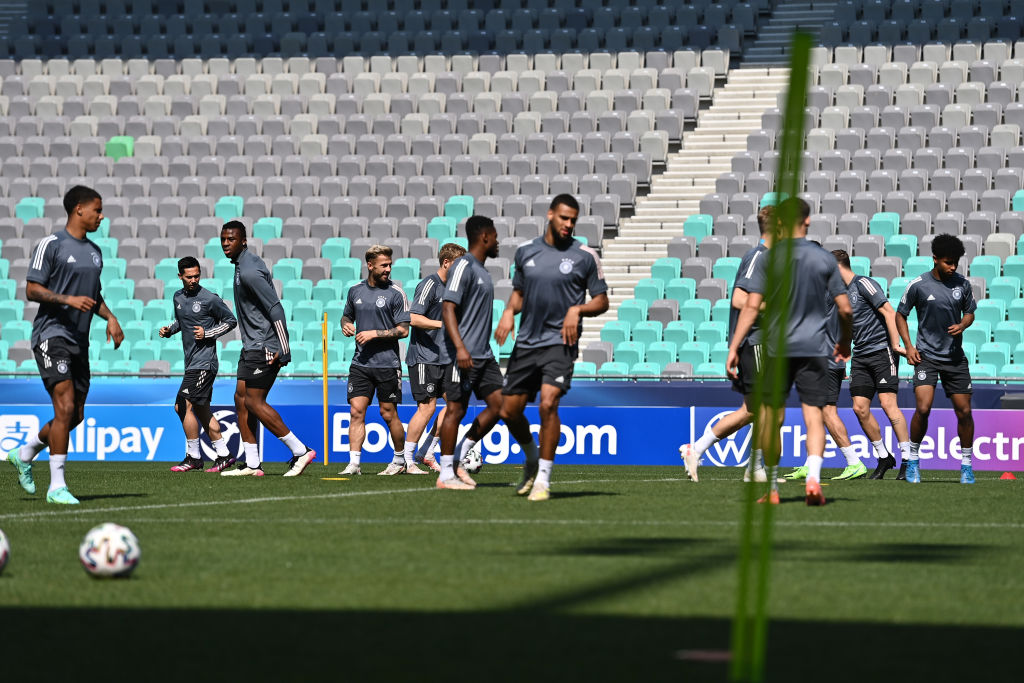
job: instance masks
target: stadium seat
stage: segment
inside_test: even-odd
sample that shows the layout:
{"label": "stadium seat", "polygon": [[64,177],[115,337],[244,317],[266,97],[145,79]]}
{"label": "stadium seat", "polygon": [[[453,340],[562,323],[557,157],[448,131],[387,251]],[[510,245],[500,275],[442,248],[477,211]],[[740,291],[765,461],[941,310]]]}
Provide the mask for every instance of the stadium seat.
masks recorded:
{"label": "stadium seat", "polygon": [[625,377],[629,375],[630,366],[624,363],[611,361],[613,362],[604,362],[597,370],[597,375],[602,378],[615,377]]}
{"label": "stadium seat", "polygon": [[661,322],[650,320],[637,322],[632,328],[631,335],[631,339],[646,346],[661,341],[663,333],[663,326]]}

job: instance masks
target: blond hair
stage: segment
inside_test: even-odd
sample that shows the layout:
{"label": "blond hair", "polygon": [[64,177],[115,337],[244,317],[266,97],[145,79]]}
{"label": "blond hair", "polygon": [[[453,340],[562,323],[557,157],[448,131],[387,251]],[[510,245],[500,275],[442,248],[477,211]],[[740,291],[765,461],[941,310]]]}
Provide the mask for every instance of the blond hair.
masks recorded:
{"label": "blond hair", "polygon": [[448,260],[453,261],[465,254],[467,250],[459,244],[453,243],[446,243],[439,250],[438,255],[439,265],[443,265],[444,261]]}
{"label": "blond hair", "polygon": [[393,253],[391,247],[378,244],[370,246],[365,253],[365,259],[366,263],[371,264],[380,256],[391,258]]}

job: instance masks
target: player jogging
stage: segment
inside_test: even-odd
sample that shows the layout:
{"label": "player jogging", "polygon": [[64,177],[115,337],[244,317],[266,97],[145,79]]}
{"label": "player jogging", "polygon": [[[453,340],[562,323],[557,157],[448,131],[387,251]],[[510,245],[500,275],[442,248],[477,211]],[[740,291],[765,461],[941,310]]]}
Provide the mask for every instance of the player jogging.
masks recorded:
{"label": "player jogging", "polygon": [[172,467],[171,472],[197,471],[203,469],[199,437],[200,426],[206,429],[217,456],[209,472],[220,472],[233,463],[221,433],[219,421],[211,414],[210,405],[213,386],[218,370],[216,339],[235,329],[237,321],[221,297],[200,286],[200,263],[195,257],[188,256],[178,260],[178,276],[184,286],[173,295],[175,321],[159,329],[159,335],[165,339],[181,331],[185,365],[185,372],[175,400],[175,410],[181,421],[186,438],[186,456],[179,464]]}
{"label": "player jogging", "polygon": [[[417,411],[409,421],[405,443],[405,466],[408,473],[426,473],[415,465],[416,446],[435,412],[437,399],[443,397],[445,374],[450,364],[444,339],[443,323],[441,319],[442,299],[450,268],[454,261],[466,252],[462,245],[447,243],[441,247],[438,256],[439,266],[438,270],[418,283],[410,309],[410,340],[406,354],[412,395],[417,404]],[[438,473],[440,468],[432,452],[425,453],[424,462]],[[435,425],[442,423],[445,409],[443,408]]]}
{"label": "player jogging", "polygon": [[264,476],[256,435],[260,422],[293,453],[285,477],[299,476],[317,454],[304,445],[287,427],[279,414],[266,400],[281,368],[291,360],[289,340],[284,310],[274,287],[271,274],[264,261],[247,249],[246,229],[242,222],[235,220],[225,224],[220,234],[223,253],[235,264],[234,299],[243,346],[238,363],[236,388],[234,398],[240,434],[243,442],[245,461],[238,468],[220,471],[221,476]]}
{"label": "player jogging", "polygon": [[[579,212],[579,203],[569,194],[560,194],[549,205],[547,229],[543,235],[519,247],[516,252],[513,290],[494,336],[501,345],[515,327],[514,315],[522,311],[520,326],[506,372],[501,415],[526,457],[523,479],[516,490],[519,495],[528,495],[529,501],[544,501],[550,498],[550,478],[561,427],[558,409],[561,397],[569,390],[584,317],[598,316],[609,308],[607,289],[599,257],[595,251],[574,238],[573,233]],[[539,410],[541,422],[539,456],[524,410],[528,401],[532,401],[540,391]]]}
{"label": "player jogging", "polygon": [[[498,255],[498,237],[492,219],[481,216],[472,216],[466,222],[469,250],[454,262],[450,270],[443,298],[442,313],[448,357],[452,362],[445,377],[446,410],[441,429],[441,470],[436,484],[439,489],[472,490],[477,484],[459,464],[462,456],[490,431],[499,418],[503,377],[490,345],[493,309],[493,282],[484,265],[487,258]],[[455,449],[460,423],[466,413],[471,392],[487,406],[477,415],[465,436],[456,460]]]}
{"label": "player jogging", "polygon": [[[732,380],[733,389],[744,397],[740,407],[716,422],[706,426],[704,433],[695,443],[684,444],[679,448],[687,475],[694,482],[698,481],[697,469],[702,456],[712,445],[738,431],[753,421],[751,396],[762,357],[761,333],[756,319],[746,339],[740,341],[738,376]],[[752,282],[754,277],[763,277],[763,270],[755,267],[772,245],[775,231],[774,206],[765,206],[759,211],[757,218],[761,235],[760,243],[748,251],[741,259],[731,296],[730,323],[730,334],[734,333],[739,313],[744,306],[749,293],[755,286],[760,290],[764,284]],[[766,482],[762,450],[755,447],[744,475],[744,481]]]}
{"label": "player jogging", "polygon": [[101,196],[94,190],[83,186],[74,186],[64,195],[63,204],[68,216],[64,231],[45,236],[35,248],[26,279],[26,297],[40,304],[33,326],[31,341],[41,378],[52,402],[54,417],[24,445],[8,451],[7,458],[18,472],[20,486],[30,495],[36,492],[30,463],[45,447],[50,449],[49,463],[51,478],[46,502],[57,504],[78,504],[79,500],[70,493],[64,479],[70,430],[82,422],[87,395],[90,387],[89,350],[89,331],[93,313],[107,320],[106,337],[117,349],[124,338],[120,325],[102,298],[100,277],[103,264],[100,248],[87,237],[98,230],[103,219]]}
{"label": "player jogging", "polygon": [[[805,488],[807,505],[823,505],[825,501],[820,484],[825,441],[823,408],[827,402],[828,357],[832,356],[839,360],[848,358],[852,332],[850,306],[834,256],[806,239],[811,207],[802,199],[792,198],[784,201],[778,209],[782,218],[796,217],[791,238],[779,240],[768,255],[768,259],[783,258],[787,249],[792,248],[791,276],[788,291],[782,291],[778,283],[761,279],[764,291],[751,291],[737,322],[736,330],[730,345],[727,366],[730,376],[737,376],[739,361],[739,345],[757,318],[766,292],[768,297],[783,297],[789,311],[784,330],[787,371],[781,394],[775,397],[767,386],[764,392],[765,405],[760,417],[756,441],[763,449],[776,439],[784,417],[784,401],[795,382],[802,407],[807,436],[806,441],[808,473]],[[840,323],[839,341],[830,346],[827,330],[828,318],[825,293],[835,301]],[[777,472],[779,449],[768,449],[774,462],[770,463],[768,477],[770,491],[761,501],[779,504]],[[771,272],[763,262],[759,267]],[[772,340],[770,329],[766,338]]]}
{"label": "player jogging", "polygon": [[[920,483],[919,452],[921,442],[927,434],[928,420],[934,398],[935,386],[939,380],[952,403],[957,419],[957,428],[961,449],[961,484],[973,484],[975,480],[972,465],[974,426],[971,404],[972,382],[967,358],[962,349],[963,333],[974,321],[977,306],[968,280],[955,271],[965,252],[962,242],[953,235],[943,234],[935,237],[932,243],[934,269],[910,281],[897,309],[896,325],[906,349],[908,363],[915,367],[914,384],[916,407],[910,426],[910,449],[906,472],[906,482]],[[918,316],[917,346],[911,343],[907,318],[911,311],[916,309]]]}
{"label": "player jogging", "polygon": [[[380,414],[387,425],[394,445],[393,461],[378,475],[394,475],[406,471],[404,455],[404,429],[397,412],[397,405],[402,399],[402,376],[398,340],[408,336],[410,316],[408,299],[399,285],[391,282],[392,250],[388,246],[374,245],[364,253],[369,277],[349,289],[342,320],[342,331],[345,336],[355,337],[356,349],[350,368],[348,382],[348,400],[351,418],[349,433],[350,462],[340,475],[361,475],[361,449],[365,436],[365,413],[376,392]],[[425,473],[413,464],[414,473]]]}

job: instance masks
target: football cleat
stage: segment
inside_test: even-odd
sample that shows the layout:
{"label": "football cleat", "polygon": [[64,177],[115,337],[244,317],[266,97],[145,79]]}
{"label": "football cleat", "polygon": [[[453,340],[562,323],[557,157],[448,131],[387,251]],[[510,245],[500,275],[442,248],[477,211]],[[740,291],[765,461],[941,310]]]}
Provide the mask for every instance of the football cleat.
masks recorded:
{"label": "football cleat", "polygon": [[233,477],[236,476],[252,476],[259,477],[266,476],[261,466],[257,466],[256,468],[251,468],[243,463],[239,467],[234,469],[221,471],[220,475]]}
{"label": "football cleat", "polygon": [[752,481],[756,483],[767,483],[767,477],[766,470],[763,468],[754,469],[752,474],[750,468],[745,468],[743,479],[744,483],[748,483]]}
{"label": "football cleat", "polygon": [[895,480],[902,481],[906,480],[906,473],[907,469],[908,461],[904,461],[901,465],[898,473]]}
{"label": "football cleat", "polygon": [[546,501],[550,499],[550,490],[548,486],[540,484],[539,482],[535,482],[527,499],[535,502]]}
{"label": "football cleat", "polygon": [[47,503],[69,505],[76,505],[80,503],[80,501],[72,495],[66,486],[48,492],[47,497]]}
{"label": "football cleat", "polygon": [[785,480],[802,480],[806,479],[809,471],[807,466],[801,466],[794,469],[790,472],[784,475]]}
{"label": "football cleat", "polygon": [[175,472],[201,471],[203,466],[201,458],[193,458],[187,455],[186,455],[184,459],[178,464],[170,468],[170,471]]}
{"label": "football cleat", "polygon": [[361,470],[360,465],[356,464],[350,462],[342,471],[337,474],[342,475],[361,475]]}
{"label": "football cleat", "polygon": [[391,461],[385,469],[377,473],[380,476],[392,476],[403,473],[405,470],[404,462],[402,465]]}
{"label": "football cleat", "polygon": [[694,452],[692,444],[686,444],[679,447],[680,456],[684,462],[685,471],[689,479],[695,482],[699,482],[698,475],[698,468],[700,457]]}
{"label": "football cleat", "polygon": [[449,479],[444,479],[438,478],[435,485],[437,489],[460,490],[474,490],[476,486],[471,486],[454,477]]}
{"label": "football cleat", "polygon": [[761,497],[757,502],[761,504],[765,504],[764,503],[776,505],[780,504],[780,498],[778,490],[773,490]]}
{"label": "football cleat", "polygon": [[527,462],[524,466],[523,478],[518,487],[516,493],[521,496],[529,494],[533,486],[538,469],[539,463],[535,462],[533,463]]}
{"label": "football cleat", "polygon": [[867,467],[861,462],[859,462],[855,465],[849,465],[838,475],[830,479],[834,480],[852,480],[863,476],[867,474]]}
{"label": "football cleat", "polygon": [[810,476],[806,481],[805,487],[806,503],[809,506],[821,506],[825,505],[826,501],[819,482]]}
{"label": "football cleat", "polygon": [[423,459],[424,464],[428,466],[431,470],[435,472],[440,473],[441,469],[435,457],[431,454],[427,454]]}
{"label": "football cleat", "polygon": [[229,456],[221,456],[216,459],[211,467],[206,469],[205,472],[210,473],[218,473],[228,469],[236,462],[236,458]]}
{"label": "football cleat", "polygon": [[889,454],[884,458],[879,459],[875,469],[868,478],[874,480],[883,480],[886,472],[891,469],[895,468],[895,459],[893,455]]}
{"label": "football cleat", "polygon": [[912,460],[907,463],[905,480],[909,483],[921,483],[921,478],[919,460]]}
{"label": "football cleat", "polygon": [[971,465],[962,465],[960,471],[960,484],[975,484],[975,479],[973,469]]}
{"label": "football cleat", "polygon": [[429,474],[428,470],[421,469],[418,465],[413,462],[405,464],[405,474],[420,475]]}
{"label": "football cleat", "polygon": [[307,449],[307,452],[301,456],[294,456],[289,462],[289,469],[285,472],[283,476],[288,477],[292,477],[299,476],[304,470],[316,457],[316,452],[311,449]]}
{"label": "football cleat", "polygon": [[459,466],[456,470],[456,476],[459,480],[468,485],[474,488],[476,487],[476,482],[468,473],[463,467]]}
{"label": "football cleat", "polygon": [[29,494],[35,494],[36,490],[33,478],[31,462],[27,463],[21,461],[19,451],[20,449],[16,447],[7,452],[7,459],[18,472],[19,483],[25,492]]}

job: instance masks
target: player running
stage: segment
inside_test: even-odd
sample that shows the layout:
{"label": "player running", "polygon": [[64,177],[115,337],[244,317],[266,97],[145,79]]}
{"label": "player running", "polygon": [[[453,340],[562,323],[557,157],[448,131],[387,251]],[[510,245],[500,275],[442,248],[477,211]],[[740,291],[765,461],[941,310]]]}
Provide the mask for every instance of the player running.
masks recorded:
{"label": "player running", "polygon": [[[443,397],[445,373],[450,364],[444,339],[443,323],[441,319],[442,299],[450,268],[454,261],[466,253],[465,248],[458,244],[448,243],[442,246],[438,254],[439,269],[418,283],[410,309],[410,340],[406,354],[412,395],[417,404],[417,411],[409,421],[405,442],[405,472],[415,474],[426,473],[415,464],[417,445],[435,412],[437,399]],[[424,462],[432,469],[439,472],[440,468],[432,452],[434,443],[424,457]],[[443,407],[435,425],[443,422],[445,411]],[[439,441],[439,437],[431,436],[432,441]]]}
{"label": "player running", "polygon": [[[974,426],[971,404],[972,384],[968,361],[962,347],[964,331],[974,322],[977,305],[969,281],[957,272],[958,262],[965,252],[962,242],[953,235],[941,234],[932,241],[933,269],[909,282],[897,309],[896,326],[905,345],[908,364],[915,366],[914,385],[916,407],[910,428],[910,446],[905,476],[908,483],[920,483],[919,452],[921,442],[927,434],[928,421],[937,382],[941,381],[947,396],[951,400],[958,422],[957,430],[961,446],[961,484],[973,484],[975,480],[972,465]],[[911,342],[907,318],[916,309],[919,323],[916,346]]]}
{"label": "player running", "polygon": [[[516,314],[522,311],[520,326],[507,368],[500,415],[525,454],[524,476],[516,491],[520,495],[528,495],[529,501],[544,501],[550,498],[550,478],[561,427],[558,409],[561,397],[569,390],[584,317],[598,316],[608,309],[609,303],[600,260],[596,252],[572,236],[579,212],[579,204],[570,194],[555,196],[549,207],[547,229],[543,235],[519,247],[515,254],[514,288],[495,332],[495,338],[501,345],[514,328]],[[541,420],[539,453],[523,411],[527,403],[533,400],[540,391],[539,411]]]}
{"label": "player running", "polygon": [[281,368],[291,360],[287,326],[283,307],[274,287],[271,274],[264,261],[247,249],[246,227],[235,219],[223,225],[220,238],[223,252],[235,265],[234,299],[243,346],[238,363],[236,388],[234,397],[239,429],[246,459],[238,468],[220,471],[221,476],[264,476],[255,432],[261,423],[293,453],[285,477],[299,476],[316,455],[315,451],[306,447],[288,428],[277,411],[266,400]]}
{"label": "player running", "polygon": [[[492,219],[482,216],[471,216],[465,224],[469,247],[467,253],[456,259],[450,270],[443,297],[442,314],[448,356],[452,363],[445,377],[446,410],[441,429],[441,469],[436,487],[457,490],[472,490],[477,484],[459,464],[461,459],[497,422],[501,408],[501,392],[503,377],[490,345],[493,309],[493,282],[484,265],[488,257],[495,258],[498,253],[498,237]],[[458,459],[454,456],[459,426],[466,413],[471,392],[487,406],[475,418],[461,445]]]}
{"label": "player running", "polygon": [[[350,462],[340,475],[361,475],[361,449],[365,436],[365,412],[376,393],[380,415],[387,424],[394,445],[393,460],[379,475],[391,476],[406,471],[404,429],[397,412],[397,405],[402,399],[402,376],[398,340],[409,335],[410,309],[406,295],[399,285],[391,282],[392,248],[375,244],[365,252],[368,278],[349,289],[342,320],[342,331],[345,336],[355,337],[356,349],[350,368],[348,382],[348,400],[351,418],[349,433]],[[413,469],[410,473],[426,474],[413,463]]]}
{"label": "player running", "polygon": [[[740,342],[738,375],[732,381],[733,390],[739,392],[744,398],[739,408],[712,424],[707,425],[703,434],[696,442],[682,445],[679,449],[687,475],[694,482],[698,481],[698,465],[704,453],[717,442],[735,433],[753,421],[751,395],[753,391],[762,356],[761,332],[756,319],[747,337]],[[754,283],[753,279],[763,277],[763,270],[755,267],[772,245],[775,231],[774,206],[765,206],[759,212],[757,218],[761,236],[760,243],[751,249],[742,257],[732,291],[729,327],[731,337],[734,333],[737,320],[749,293],[755,287],[760,290],[764,283]],[[755,446],[744,475],[744,481],[766,482],[762,450]]]}
{"label": "player running", "polygon": [[[767,282],[762,275],[763,291],[752,290],[739,317],[729,351],[727,366],[730,376],[737,377],[739,362],[739,345],[756,320],[765,297],[783,297],[789,309],[785,330],[786,379],[780,395],[776,396],[766,387],[757,440],[763,449],[778,437],[778,429],[784,420],[784,401],[795,382],[802,407],[807,436],[806,441],[808,474],[805,488],[807,505],[825,505],[825,499],[820,486],[821,470],[825,445],[824,407],[827,401],[828,358],[833,355],[838,361],[848,358],[852,333],[850,304],[835,259],[831,254],[806,239],[811,207],[802,199],[792,198],[784,201],[778,209],[781,217],[796,216],[791,238],[781,240],[768,255],[768,259],[782,258],[785,252],[781,247],[792,247],[791,277],[788,291],[780,291],[779,284]],[[824,291],[836,302],[840,325],[839,341],[830,346],[827,331],[828,319]],[[768,477],[770,492],[760,501],[779,504],[777,469],[779,452],[777,448],[769,448],[774,462],[770,463]],[[771,270],[762,258],[760,267],[770,274]],[[765,338],[770,342],[771,330]]]}
{"label": "player running", "polygon": [[186,455],[182,462],[170,468],[172,472],[198,471],[202,469],[199,435],[201,425],[205,428],[216,453],[216,460],[208,472],[220,472],[235,461],[230,456],[221,432],[219,421],[211,414],[210,405],[213,385],[219,368],[216,339],[228,333],[236,327],[237,321],[222,298],[200,285],[200,262],[194,257],[188,256],[178,260],[178,276],[184,286],[173,295],[175,321],[159,330],[159,336],[166,339],[181,331],[186,368],[175,402],[175,410],[181,421],[186,438]]}
{"label": "player running", "polygon": [[33,326],[31,341],[41,378],[52,402],[54,417],[24,445],[8,451],[7,460],[17,469],[20,484],[27,493],[34,494],[36,490],[31,467],[32,460],[46,447],[50,450],[49,463],[51,478],[46,501],[55,504],[78,504],[79,500],[70,493],[64,478],[70,430],[82,422],[87,395],[90,387],[89,348],[89,329],[94,312],[107,321],[106,336],[118,348],[124,338],[120,325],[102,298],[100,277],[103,265],[101,249],[87,237],[98,230],[103,219],[101,196],[94,190],[83,186],[74,186],[64,195],[63,204],[68,216],[64,230],[43,238],[35,249],[26,278],[26,297],[40,304]]}

